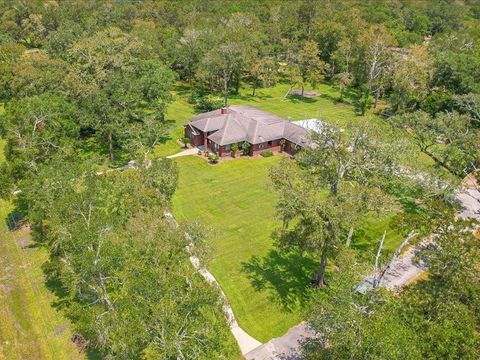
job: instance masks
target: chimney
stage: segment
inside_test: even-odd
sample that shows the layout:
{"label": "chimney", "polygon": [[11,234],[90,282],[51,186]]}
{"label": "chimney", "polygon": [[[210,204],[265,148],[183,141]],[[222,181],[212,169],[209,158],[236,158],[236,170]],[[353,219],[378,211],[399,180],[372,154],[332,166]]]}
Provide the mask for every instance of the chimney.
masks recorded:
{"label": "chimney", "polygon": [[222,107],[221,110],[221,114],[227,114],[228,112],[228,108],[226,107]]}

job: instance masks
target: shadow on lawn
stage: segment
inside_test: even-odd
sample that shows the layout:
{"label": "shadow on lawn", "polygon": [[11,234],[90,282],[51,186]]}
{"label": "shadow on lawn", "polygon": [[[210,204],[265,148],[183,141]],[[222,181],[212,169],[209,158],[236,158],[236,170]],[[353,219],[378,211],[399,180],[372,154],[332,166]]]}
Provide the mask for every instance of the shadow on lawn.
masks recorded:
{"label": "shadow on lawn", "polygon": [[239,100],[246,101],[257,102],[260,100],[264,100],[273,98],[271,95],[267,94],[258,93],[255,95],[250,94],[252,93],[243,93],[241,94],[234,94],[229,96],[230,101],[231,100]]}
{"label": "shadow on lawn", "polygon": [[270,297],[272,301],[279,304],[287,311],[292,311],[300,305],[303,305],[307,299],[310,291],[310,281],[315,268],[319,265],[313,260],[296,253],[286,253],[276,250],[272,250],[264,257],[254,256],[247,262],[242,263],[243,270],[247,275],[256,291],[270,290]]}
{"label": "shadow on lawn", "polygon": [[288,100],[293,103],[297,104],[298,103],[316,103],[317,101],[317,99],[304,96],[303,97],[300,95],[289,95],[285,98]]}

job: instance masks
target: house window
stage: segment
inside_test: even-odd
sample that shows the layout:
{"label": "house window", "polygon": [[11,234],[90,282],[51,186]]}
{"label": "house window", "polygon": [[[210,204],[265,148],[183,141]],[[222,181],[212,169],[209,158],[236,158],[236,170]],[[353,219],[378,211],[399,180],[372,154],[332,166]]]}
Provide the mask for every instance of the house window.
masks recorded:
{"label": "house window", "polygon": [[229,144],[227,145],[225,145],[225,150],[226,152],[230,152],[231,150],[231,145]]}
{"label": "house window", "polygon": [[269,141],[267,142],[268,146],[272,146],[273,144],[273,142],[271,141]]}

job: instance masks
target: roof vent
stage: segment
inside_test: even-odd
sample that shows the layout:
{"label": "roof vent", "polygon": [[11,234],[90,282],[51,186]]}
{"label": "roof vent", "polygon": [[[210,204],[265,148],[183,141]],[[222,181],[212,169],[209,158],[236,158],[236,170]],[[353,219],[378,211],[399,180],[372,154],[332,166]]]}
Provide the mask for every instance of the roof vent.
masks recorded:
{"label": "roof vent", "polygon": [[226,107],[222,107],[221,110],[221,114],[227,114],[228,112],[228,108]]}

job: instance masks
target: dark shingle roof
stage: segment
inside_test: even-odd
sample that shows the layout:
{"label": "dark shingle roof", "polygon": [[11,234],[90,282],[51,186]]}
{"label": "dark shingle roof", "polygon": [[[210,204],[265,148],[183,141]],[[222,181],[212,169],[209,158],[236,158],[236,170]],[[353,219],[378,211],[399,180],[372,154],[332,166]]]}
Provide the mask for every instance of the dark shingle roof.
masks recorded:
{"label": "dark shingle roof", "polygon": [[222,114],[221,110],[217,110],[198,115],[191,118],[191,125],[200,130],[206,132],[210,132],[215,131],[208,138],[220,145],[226,145],[238,142],[247,141],[253,144],[257,144],[278,139],[284,138],[304,147],[307,141],[308,130],[289,122],[278,116],[251,106],[235,105],[228,108],[227,113]]}

